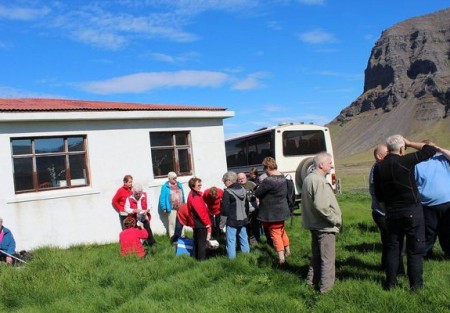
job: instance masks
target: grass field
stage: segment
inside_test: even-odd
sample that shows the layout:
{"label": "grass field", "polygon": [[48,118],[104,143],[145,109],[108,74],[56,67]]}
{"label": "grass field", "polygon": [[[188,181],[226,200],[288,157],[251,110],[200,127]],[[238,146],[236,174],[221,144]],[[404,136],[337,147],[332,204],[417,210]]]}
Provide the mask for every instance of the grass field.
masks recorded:
{"label": "grass field", "polygon": [[448,295],[450,288],[450,260],[444,260],[438,246],[436,248],[437,258],[424,263],[425,289],[416,293],[410,293],[406,277],[400,277],[400,287],[389,292],[382,289],[383,273],[379,271],[380,247],[377,229],[370,216],[369,197],[366,193],[346,193],[337,196],[344,215],[343,232],[337,236],[337,280],[333,290],[327,294],[321,295],[305,285],[305,277],[310,255],[310,233],[301,227],[301,215],[287,221],[287,229],[291,242],[292,254],[284,267],[277,267],[274,252],[262,242],[247,255],[238,254],[237,260],[229,261],[222,250],[205,262],[198,262],[187,256],[176,256],[166,237],[157,237],[159,245],[150,257],[142,260],[131,257],[119,257],[119,244],[76,246],[69,249],[43,248],[34,251],[34,258],[26,265],[19,267],[0,266],[0,312],[9,312],[187,312],[393,312],[450,312],[450,301]]}

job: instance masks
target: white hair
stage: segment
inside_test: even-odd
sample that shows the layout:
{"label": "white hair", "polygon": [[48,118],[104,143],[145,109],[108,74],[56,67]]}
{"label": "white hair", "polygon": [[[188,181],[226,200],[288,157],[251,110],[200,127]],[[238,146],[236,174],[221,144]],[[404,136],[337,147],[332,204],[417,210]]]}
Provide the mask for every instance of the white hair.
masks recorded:
{"label": "white hair", "polygon": [[330,160],[332,159],[332,155],[330,153],[326,152],[321,152],[314,156],[313,162],[316,169],[317,168],[320,166],[318,165],[322,163],[326,160]]}
{"label": "white hair", "polygon": [[232,183],[235,183],[237,180],[237,175],[236,173],[232,171],[229,171],[227,172],[223,175],[222,180],[224,182],[228,180]]}
{"label": "white hair", "polygon": [[136,183],[134,184],[133,185],[132,190],[133,192],[137,192],[139,193],[143,191],[143,187],[140,183]]}
{"label": "white hair", "polygon": [[391,136],[386,139],[386,145],[388,149],[389,152],[399,152],[401,147],[403,147],[405,143],[404,144],[404,139],[402,135],[397,134]]}

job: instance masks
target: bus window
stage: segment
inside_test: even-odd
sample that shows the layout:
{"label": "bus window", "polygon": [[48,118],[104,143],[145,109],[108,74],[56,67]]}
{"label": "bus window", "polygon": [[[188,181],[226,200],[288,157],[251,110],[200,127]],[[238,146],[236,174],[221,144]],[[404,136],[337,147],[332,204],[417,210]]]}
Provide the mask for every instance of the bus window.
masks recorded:
{"label": "bus window", "polygon": [[320,130],[314,130],[312,131],[284,131],[282,136],[283,144],[283,155],[287,156],[310,155],[316,154],[323,151],[326,151],[326,146],[324,132]]}
{"label": "bus window", "polygon": [[267,133],[256,137],[252,137],[248,139],[247,143],[248,147],[248,163],[245,165],[256,165],[261,163],[265,157],[270,156],[272,138],[270,133]]}

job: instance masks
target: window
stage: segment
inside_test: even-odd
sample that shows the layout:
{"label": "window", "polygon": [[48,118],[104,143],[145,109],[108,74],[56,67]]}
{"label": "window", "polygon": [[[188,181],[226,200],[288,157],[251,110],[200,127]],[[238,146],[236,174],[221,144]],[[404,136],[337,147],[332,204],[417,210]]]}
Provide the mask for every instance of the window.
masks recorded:
{"label": "window", "polygon": [[271,131],[267,133],[264,133],[254,136],[237,139],[225,142],[227,163],[228,168],[237,167],[257,165],[261,163],[265,157],[274,155],[272,150],[273,144],[273,135]]}
{"label": "window", "polygon": [[192,174],[191,146],[190,139],[190,132],[150,132],[150,140],[152,159],[154,177],[159,177],[166,176],[171,170],[182,176]]}
{"label": "window", "polygon": [[86,148],[86,136],[66,136],[64,137],[47,137],[25,138],[12,138],[11,142],[14,182],[16,193],[40,191],[45,190],[63,188],[70,188],[88,185],[87,155]]}
{"label": "window", "polygon": [[287,131],[283,132],[283,154],[286,156],[311,155],[316,154],[323,151],[326,151],[326,147],[325,136],[323,131],[306,131]]}

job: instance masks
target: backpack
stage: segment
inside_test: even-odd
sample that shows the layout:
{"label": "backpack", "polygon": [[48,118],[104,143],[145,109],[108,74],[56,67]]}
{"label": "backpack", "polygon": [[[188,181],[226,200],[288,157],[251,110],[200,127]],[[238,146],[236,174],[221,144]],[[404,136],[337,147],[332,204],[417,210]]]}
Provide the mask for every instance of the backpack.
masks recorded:
{"label": "backpack", "polygon": [[292,213],[294,210],[296,202],[296,196],[294,183],[291,176],[289,174],[285,176],[287,185],[287,201],[290,212]]}

